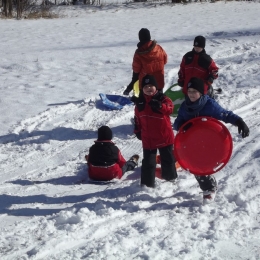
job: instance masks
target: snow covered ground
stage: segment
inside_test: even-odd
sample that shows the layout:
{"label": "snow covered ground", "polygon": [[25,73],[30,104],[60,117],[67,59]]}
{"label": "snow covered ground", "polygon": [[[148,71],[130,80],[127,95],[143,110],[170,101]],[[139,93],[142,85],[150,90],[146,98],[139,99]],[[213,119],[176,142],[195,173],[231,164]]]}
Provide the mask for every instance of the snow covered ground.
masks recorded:
{"label": "snow covered ground", "polygon": [[[147,3],[112,5],[100,7],[84,7],[80,6],[60,7],[54,9],[64,18],[48,20],[0,20],[0,112],[0,258],[5,260],[22,259],[110,259],[141,259],[164,260],[168,259],[203,260],[260,259],[260,77],[260,4],[256,2],[218,2],[214,3],[194,3],[186,5],[151,4]],[[177,81],[177,72],[182,56],[191,49],[195,35],[204,35],[207,39],[206,49],[220,67],[219,77],[214,86],[223,88],[223,94],[218,96],[218,102],[224,107],[235,112],[245,120],[250,129],[250,136],[244,140],[239,136],[236,127],[227,125],[232,135],[234,144],[233,154],[227,166],[215,175],[220,186],[214,204],[202,205],[202,196],[194,177],[185,171],[179,171],[179,183],[175,185],[157,180],[156,189],[140,188],[140,167],[124,176],[123,180],[107,185],[79,184],[87,175],[87,166],[83,158],[96,138],[96,129],[105,124],[110,126],[114,133],[114,140],[127,160],[134,152],[142,156],[142,145],[132,134],[133,107],[126,107],[120,111],[107,111],[99,99],[99,92],[121,94],[131,78],[131,66],[133,54],[136,48],[138,31],[143,27],[149,29],[153,38],[166,50],[168,57],[166,68],[166,88]]]}

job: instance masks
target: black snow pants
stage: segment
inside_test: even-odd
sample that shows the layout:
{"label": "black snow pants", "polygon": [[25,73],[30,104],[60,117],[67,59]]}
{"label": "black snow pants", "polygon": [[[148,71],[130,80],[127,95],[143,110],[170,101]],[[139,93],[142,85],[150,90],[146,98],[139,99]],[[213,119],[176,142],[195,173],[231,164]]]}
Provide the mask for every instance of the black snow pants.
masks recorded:
{"label": "black snow pants", "polygon": [[[156,163],[156,159],[157,149],[153,149],[151,150],[147,149],[143,149],[143,157],[141,169],[141,185],[145,185],[148,187],[154,187],[155,185],[155,177]],[[159,151],[161,159],[161,164],[162,178],[168,181],[175,179],[178,177],[176,170],[175,163],[175,159],[172,152],[173,146],[174,145],[170,145],[162,148],[159,148]]]}
{"label": "black snow pants", "polygon": [[133,160],[130,160],[126,161],[126,162],[122,168],[122,175],[123,175],[128,171],[130,171],[134,169],[137,165],[138,164],[133,161]]}
{"label": "black snow pants", "polygon": [[217,189],[217,182],[214,176],[213,175],[209,175],[203,176],[194,175],[199,184],[199,185],[203,192],[204,191],[216,191]]}

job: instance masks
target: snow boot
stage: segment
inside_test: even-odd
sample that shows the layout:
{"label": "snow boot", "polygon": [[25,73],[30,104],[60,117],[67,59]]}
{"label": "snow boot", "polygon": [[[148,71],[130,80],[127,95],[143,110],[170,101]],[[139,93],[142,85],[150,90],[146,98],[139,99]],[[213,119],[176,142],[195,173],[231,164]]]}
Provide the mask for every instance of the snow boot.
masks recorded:
{"label": "snow boot", "polygon": [[208,191],[203,191],[203,203],[206,204],[213,202],[215,198],[216,194],[216,190],[206,190]]}
{"label": "snow boot", "polygon": [[138,165],[139,155],[136,154],[132,156],[129,160],[129,161],[133,161],[136,165]]}

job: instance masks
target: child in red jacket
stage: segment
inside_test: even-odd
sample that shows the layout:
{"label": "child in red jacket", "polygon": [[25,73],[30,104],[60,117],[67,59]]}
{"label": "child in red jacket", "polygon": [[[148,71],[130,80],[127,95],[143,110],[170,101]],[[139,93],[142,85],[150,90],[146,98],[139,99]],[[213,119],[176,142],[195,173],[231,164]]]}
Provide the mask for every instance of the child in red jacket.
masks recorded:
{"label": "child in red jacket", "polygon": [[111,129],[107,126],[101,126],[98,130],[98,138],[95,142],[95,144],[90,147],[89,154],[85,156],[88,163],[88,170],[89,178],[94,180],[103,181],[107,181],[111,180],[115,178],[121,179],[125,172],[132,170],[136,167],[139,157],[138,155],[133,155],[127,162],[122,155],[118,147],[111,141],[112,137],[112,133]]}
{"label": "child in red jacket", "polygon": [[174,140],[174,136],[169,115],[173,112],[173,104],[171,100],[162,93],[158,91],[158,87],[155,78],[151,75],[146,75],[143,79],[141,92],[143,92],[136,101],[135,105],[135,133],[138,139],[142,140],[143,150],[143,157],[141,169],[141,185],[145,185],[148,187],[154,187],[155,183],[156,158],[157,150],[158,148],[161,159],[162,178],[169,181],[173,181],[177,178],[177,174],[175,166],[175,160],[172,153]]}
{"label": "child in red jacket", "polygon": [[216,64],[212,58],[206,53],[205,49],[206,41],[205,37],[201,36],[196,36],[194,40],[193,49],[192,51],[186,53],[183,57],[180,65],[180,69],[178,73],[178,85],[183,88],[183,92],[187,95],[187,87],[188,83],[192,77],[201,78],[204,82],[204,94],[208,94],[210,97],[214,98],[214,92],[212,86],[213,81],[218,78],[218,68]]}

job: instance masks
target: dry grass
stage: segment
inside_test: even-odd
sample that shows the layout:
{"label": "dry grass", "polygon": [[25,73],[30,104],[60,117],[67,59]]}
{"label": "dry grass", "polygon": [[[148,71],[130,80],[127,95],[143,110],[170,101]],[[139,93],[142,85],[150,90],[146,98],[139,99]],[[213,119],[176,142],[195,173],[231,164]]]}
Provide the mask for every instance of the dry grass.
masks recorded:
{"label": "dry grass", "polygon": [[36,10],[38,11],[34,11],[27,14],[24,14],[24,19],[40,19],[38,18],[50,19],[59,18],[58,14],[56,14],[52,12],[49,10]]}
{"label": "dry grass", "polygon": [[[59,18],[59,15],[54,12],[51,11],[51,6],[32,6],[32,8],[28,8],[31,10],[24,11],[22,14],[21,20],[22,19],[39,19],[41,18],[46,19],[52,19]],[[11,16],[7,17],[2,13],[0,11],[0,19],[12,19],[17,18],[17,15],[16,10],[14,10]]]}

